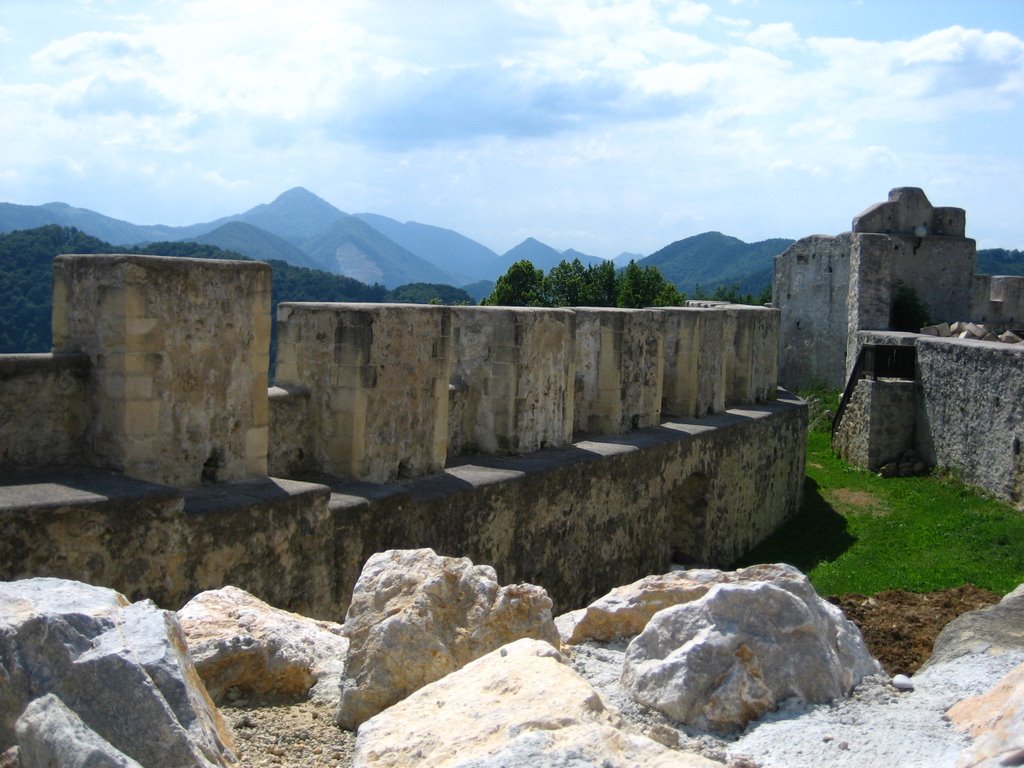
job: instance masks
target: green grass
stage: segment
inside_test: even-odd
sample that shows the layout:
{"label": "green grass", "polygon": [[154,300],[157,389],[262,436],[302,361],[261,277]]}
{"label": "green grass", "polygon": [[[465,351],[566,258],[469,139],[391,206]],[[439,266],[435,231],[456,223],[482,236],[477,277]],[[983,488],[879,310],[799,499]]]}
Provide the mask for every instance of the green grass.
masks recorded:
{"label": "green grass", "polygon": [[[1005,502],[990,498],[946,476],[883,479],[872,473],[850,467],[832,453],[828,429],[835,402],[834,394],[816,392],[810,415],[815,427],[809,434],[803,508],[800,514],[744,558],[740,565],[762,562],[788,562],[805,572],[821,595],[834,595],[853,592],[870,595],[886,588],[925,592],[971,583],[1003,595],[1024,581],[1024,514]],[[826,415],[815,420],[815,411]]]}

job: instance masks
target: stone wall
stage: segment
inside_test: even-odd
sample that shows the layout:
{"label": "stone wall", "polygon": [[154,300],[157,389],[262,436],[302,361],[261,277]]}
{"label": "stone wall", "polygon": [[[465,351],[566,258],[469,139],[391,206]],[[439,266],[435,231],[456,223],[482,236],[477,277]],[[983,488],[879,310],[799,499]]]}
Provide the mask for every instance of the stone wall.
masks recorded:
{"label": "stone wall", "polygon": [[453,368],[451,378],[449,410],[448,452],[451,456],[469,452],[526,454],[547,447],[564,447],[572,443],[574,401],[572,397],[573,358],[576,340],[575,313],[568,310],[544,310],[532,308],[481,307],[453,307]]}
{"label": "stone wall", "polygon": [[83,461],[83,437],[88,421],[86,405],[86,382],[90,361],[85,354],[42,354],[0,355],[0,465],[14,464],[35,466],[58,463],[77,463]]}
{"label": "stone wall", "polygon": [[917,343],[919,390],[917,419],[918,427],[918,451],[927,463],[954,469],[963,480],[1021,506],[1024,465],[1021,443],[1024,438],[1024,350],[1021,346],[970,340],[921,337]]}
{"label": "stone wall", "polygon": [[932,322],[975,321],[1015,326],[1024,321],[1024,278],[975,276],[976,243],[965,236],[966,213],[960,208],[932,207],[922,190],[914,188],[893,188],[886,202],[874,205],[854,218],[852,231],[835,237],[815,236],[801,239],[776,259],[772,303],[782,311],[779,354],[780,383],[795,390],[819,384],[841,389],[855,360],[855,335],[862,330],[883,331],[893,329],[893,309],[900,283],[912,289],[929,313]]}
{"label": "stone wall", "polygon": [[141,479],[181,486],[196,485],[205,480],[226,481],[266,475],[268,438],[267,381],[270,327],[270,267],[260,263],[118,255],[64,255],[54,261],[53,328],[54,351],[83,353],[89,357],[86,406],[89,415],[83,453],[88,463],[117,470]]}
{"label": "stone wall", "polygon": [[876,471],[886,464],[895,461],[908,450],[915,448],[916,400],[915,382],[911,380],[876,380],[862,379],[857,383],[843,415],[841,423],[833,435],[832,445],[841,458],[853,465]]}
{"label": "stone wall", "polygon": [[668,568],[671,558],[691,564],[728,565],[799,511],[803,490],[806,405],[786,398],[697,420],[667,420],[658,428],[575,443],[570,447],[518,456],[465,456],[438,474],[399,483],[372,483],[325,477],[314,483],[267,478],[179,490],[99,470],[47,469],[0,476],[0,580],[51,575],[112,587],[135,599],[150,597],[163,607],[176,609],[198,592],[232,583],[272,604],[318,618],[341,620],[362,565],[371,554],[389,548],[432,547],[438,552],[494,565],[502,582],[530,581],[548,588],[559,611],[582,606],[613,587]]}
{"label": "stone wall", "polygon": [[846,369],[846,339],[848,324],[847,304],[850,288],[850,264],[851,236],[847,234],[835,237],[813,236],[799,240],[775,260],[773,287],[773,306],[781,309],[779,333],[779,381],[790,388],[819,385],[840,388],[845,382],[843,376]]}

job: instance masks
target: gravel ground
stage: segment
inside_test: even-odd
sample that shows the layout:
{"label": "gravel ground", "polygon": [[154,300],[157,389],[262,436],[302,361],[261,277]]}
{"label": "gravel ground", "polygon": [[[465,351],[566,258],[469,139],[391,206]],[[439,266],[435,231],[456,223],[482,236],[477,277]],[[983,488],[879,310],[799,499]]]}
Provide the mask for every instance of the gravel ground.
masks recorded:
{"label": "gravel ground", "polygon": [[311,700],[270,704],[240,700],[231,705],[221,707],[220,711],[232,727],[241,759],[240,768],[292,767],[299,768],[338,768],[351,766],[355,734],[341,729],[333,722],[335,706],[329,702]]}
{"label": "gravel ground", "polygon": [[969,655],[930,668],[911,678],[915,690],[901,692],[892,687],[887,676],[868,677],[849,698],[830,705],[808,706],[790,705],[766,716],[735,738],[721,738],[683,727],[656,712],[635,704],[617,682],[626,644],[588,643],[573,647],[572,667],[589,679],[607,701],[614,704],[634,726],[660,742],[741,768],[816,768],[839,766],[845,768],[876,768],[883,765],[904,768],[940,768],[954,765],[957,755],[970,742],[945,720],[944,712],[958,700],[987,691],[993,683],[1024,660],[1024,652]]}

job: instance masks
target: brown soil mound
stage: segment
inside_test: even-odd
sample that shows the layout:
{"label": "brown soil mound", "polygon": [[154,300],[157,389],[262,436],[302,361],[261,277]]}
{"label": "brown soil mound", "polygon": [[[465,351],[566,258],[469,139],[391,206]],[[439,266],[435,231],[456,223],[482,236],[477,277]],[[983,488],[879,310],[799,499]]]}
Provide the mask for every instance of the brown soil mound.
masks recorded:
{"label": "brown soil mound", "polygon": [[931,655],[935,639],[943,627],[959,614],[997,603],[1000,598],[998,594],[970,585],[951,589],[921,594],[899,590],[886,590],[869,597],[857,594],[846,594],[829,600],[840,607],[849,619],[858,626],[871,653],[881,662],[887,673],[912,675]]}

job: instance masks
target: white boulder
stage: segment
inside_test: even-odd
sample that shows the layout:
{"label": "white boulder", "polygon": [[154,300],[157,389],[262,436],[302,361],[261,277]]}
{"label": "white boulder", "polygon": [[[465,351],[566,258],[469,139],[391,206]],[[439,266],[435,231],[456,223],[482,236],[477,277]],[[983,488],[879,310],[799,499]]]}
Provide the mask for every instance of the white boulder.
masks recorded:
{"label": "white boulder", "polygon": [[428,683],[433,682],[510,641],[525,637],[543,640],[558,648],[560,640],[551,615],[552,602],[543,588],[528,584],[499,586],[493,567],[473,564],[469,559],[437,556],[431,549],[391,550],[370,556],[356,583],[343,629],[350,640],[337,715],[337,724],[350,729]]}
{"label": "white boulder", "polygon": [[724,571],[712,569],[693,569],[648,576],[627,585],[617,587],[582,610],[557,617],[564,641],[573,644],[589,640],[604,642],[633,637],[640,633],[654,614],[668,607],[690,602],[704,596],[716,584],[804,579],[803,574],[789,566],[781,564],[761,564],[733,571]]}
{"label": "white boulder", "polygon": [[673,751],[642,735],[626,730],[619,712],[606,705],[595,690],[564,663],[559,652],[546,643],[525,638],[490,653],[441,680],[428,685],[362,724],[358,731],[353,765],[357,768],[402,768],[428,765],[434,768],[471,768],[585,766],[668,768],[710,768],[721,765],[695,755]]}
{"label": "white boulder", "polygon": [[174,613],[158,609],[149,600],[130,604],[125,597],[112,590],[54,578],[37,578],[0,584],[0,751],[16,743],[15,724],[32,701],[52,693],[97,735],[116,750],[144,765],[226,766],[236,761],[232,736],[202,684],[189,657],[185,639]]}
{"label": "white boulder", "polygon": [[140,764],[115,748],[93,731],[53,693],[31,701],[16,723],[16,730],[18,745],[18,757],[20,768],[51,768],[55,766],[62,768],[143,768]]}
{"label": "white boulder", "polygon": [[856,626],[837,608],[818,597],[808,580],[794,568],[787,578],[766,582],[719,583],[697,600],[662,610],[653,616],[642,633],[629,642],[625,656],[621,682],[637,702],[656,709],[679,722],[718,732],[736,731],[792,696],[807,703],[824,703],[849,693],[864,676],[883,672],[881,666],[870,655]]}
{"label": "white boulder", "polygon": [[316,700],[337,700],[339,679],[349,644],[340,624],[315,620],[271,606],[242,589],[230,586],[197,594],[177,614],[188,641],[190,655],[212,699],[220,704],[229,689],[234,688],[243,696],[272,697],[293,697],[309,695]]}

